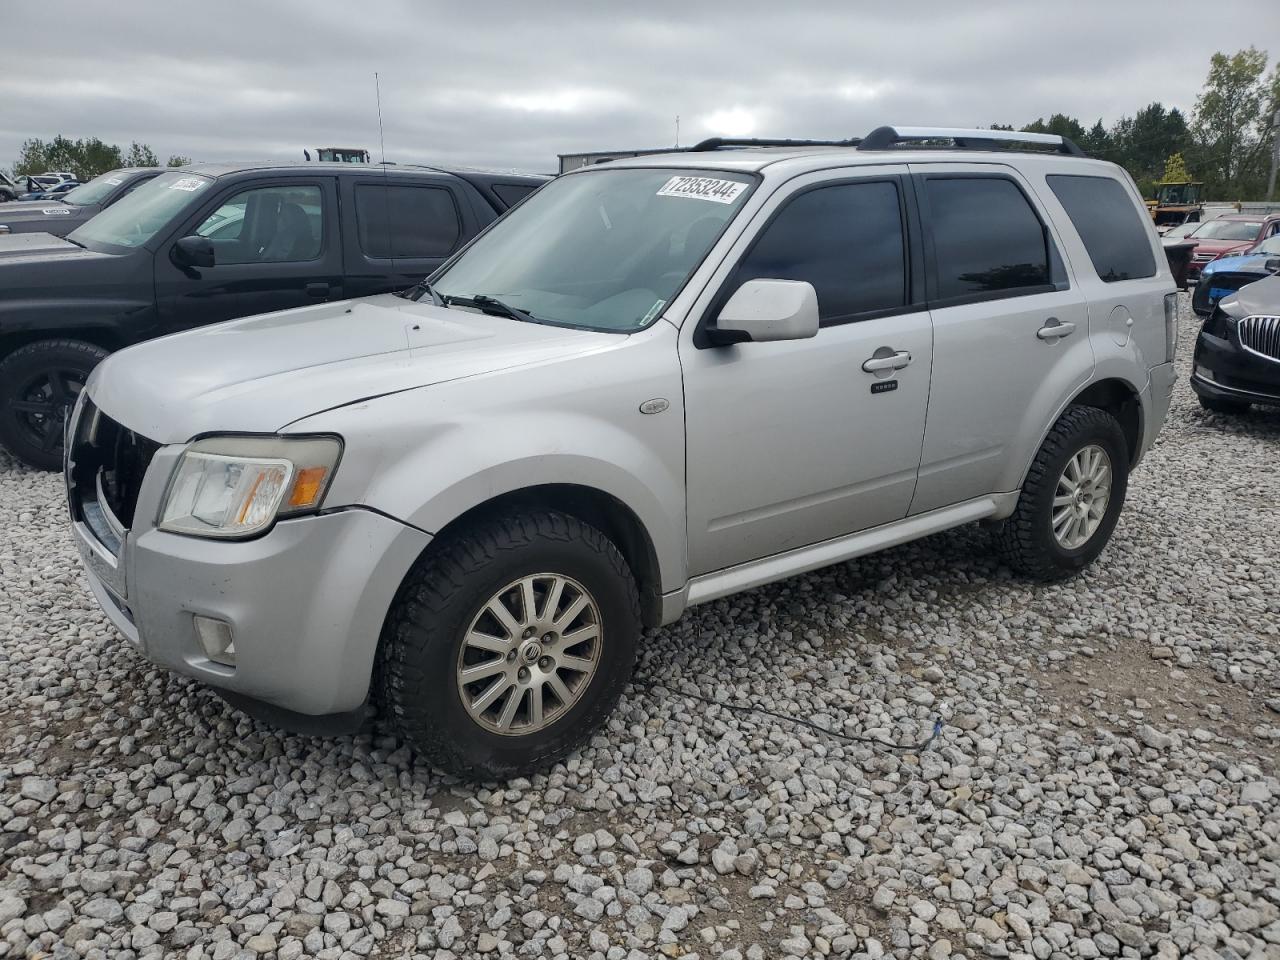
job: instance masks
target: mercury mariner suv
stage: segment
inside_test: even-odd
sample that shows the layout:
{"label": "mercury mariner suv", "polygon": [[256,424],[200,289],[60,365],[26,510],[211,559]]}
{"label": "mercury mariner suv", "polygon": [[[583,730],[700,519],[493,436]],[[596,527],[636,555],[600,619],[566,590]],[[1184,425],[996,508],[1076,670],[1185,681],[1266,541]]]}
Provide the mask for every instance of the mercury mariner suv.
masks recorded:
{"label": "mercury mariner suv", "polygon": [[708,141],[689,150],[592,166],[549,182],[409,291],[275,312],[169,336],[116,352],[95,369],[71,416],[65,466],[72,525],[94,595],[122,634],[145,657],[209,684],[249,711],[301,729],[335,730],[361,723],[374,705],[425,760],[471,777],[500,778],[559,759],[604,719],[630,676],[642,629],[672,622],[688,607],[974,521],[990,521],[1012,566],[1035,579],[1071,576],[1099,556],[1117,524],[1129,475],[1163,426],[1174,381],[1176,290],[1149,215],[1128,175],[1055,136],[973,130],[882,127],[859,141]]}

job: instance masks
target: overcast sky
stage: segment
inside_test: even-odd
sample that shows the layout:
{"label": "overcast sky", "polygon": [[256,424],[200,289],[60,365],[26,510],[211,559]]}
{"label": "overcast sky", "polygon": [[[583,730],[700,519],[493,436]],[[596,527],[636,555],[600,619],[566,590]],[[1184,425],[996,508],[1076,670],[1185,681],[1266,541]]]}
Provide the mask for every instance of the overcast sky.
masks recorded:
{"label": "overcast sky", "polygon": [[301,158],[302,147],[357,146],[379,154],[374,72],[380,72],[387,159],[551,172],[558,153],[672,145],[678,114],[682,144],[714,134],[830,138],[861,134],[882,123],[965,126],[1026,122],[1057,111],[1108,123],[1154,100],[1190,111],[1213,52],[1280,40],[1275,0],[1217,0],[1210,6],[1164,0],[931,2],[717,2],[473,3],[441,5],[409,0],[222,0],[180,3],[151,0],[0,3],[0,165],[10,166],[25,138],[96,136],[114,143],[145,142],[163,159],[175,153],[202,159]]}

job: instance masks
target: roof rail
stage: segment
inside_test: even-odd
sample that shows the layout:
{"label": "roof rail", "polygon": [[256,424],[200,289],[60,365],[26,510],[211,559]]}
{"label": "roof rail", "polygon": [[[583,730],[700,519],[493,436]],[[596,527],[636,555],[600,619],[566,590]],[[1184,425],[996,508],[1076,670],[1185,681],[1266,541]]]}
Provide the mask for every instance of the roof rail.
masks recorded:
{"label": "roof rail", "polygon": [[843,140],[783,139],[757,138],[734,138],[712,137],[685,149],[689,152],[701,152],[712,151],[723,148],[756,147],[855,146],[861,141],[857,138]]}
{"label": "roof rail", "polygon": [[1084,151],[1070,139],[1054,134],[1046,134],[1012,131],[979,129],[882,126],[874,130],[858,143],[857,150],[879,150],[891,148],[910,141],[944,139],[952,140],[956,148],[964,150],[990,150],[993,143],[1032,144],[1054,147],[1057,152],[1072,156],[1085,157]]}

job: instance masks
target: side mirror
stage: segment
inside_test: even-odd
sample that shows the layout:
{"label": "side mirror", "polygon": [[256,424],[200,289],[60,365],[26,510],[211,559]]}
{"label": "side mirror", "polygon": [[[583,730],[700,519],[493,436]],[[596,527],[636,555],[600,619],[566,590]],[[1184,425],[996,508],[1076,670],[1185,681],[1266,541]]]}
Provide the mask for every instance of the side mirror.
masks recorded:
{"label": "side mirror", "polygon": [[813,285],[808,282],[778,279],[752,279],[739,287],[720,311],[715,326],[707,328],[708,339],[714,346],[743,342],[761,342],[806,339],[817,335],[819,328],[819,313],[817,296]]}
{"label": "side mirror", "polygon": [[172,258],[178,266],[212,268],[215,264],[215,248],[212,240],[206,237],[194,235],[177,240],[172,250]]}

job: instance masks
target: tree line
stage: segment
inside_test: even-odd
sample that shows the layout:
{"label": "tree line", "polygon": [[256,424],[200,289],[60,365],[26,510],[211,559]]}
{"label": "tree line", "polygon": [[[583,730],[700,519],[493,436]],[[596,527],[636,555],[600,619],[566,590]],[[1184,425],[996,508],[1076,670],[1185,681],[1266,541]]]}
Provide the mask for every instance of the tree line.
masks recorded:
{"label": "tree line", "polygon": [[[33,138],[24,142],[12,172],[15,177],[39,174],[48,171],[64,171],[72,173],[81,183],[114,169],[123,167],[160,166],[160,161],[150,146],[134,141],[126,150],[97,138],[72,139],[58,135],[49,141]],[[191,162],[190,158],[179,155],[171,155],[165,165],[172,167],[180,167]]]}
{"label": "tree line", "polygon": [[[1156,101],[1106,128],[1100,119],[1087,129],[1077,118],[1059,112],[1021,127],[1022,131],[1059,134],[1071,138],[1089,155],[1117,163],[1128,170],[1145,196],[1154,196],[1155,184],[1165,177],[1166,168],[1179,169],[1177,156],[1192,180],[1204,181],[1207,198],[1222,200],[1264,200],[1275,134],[1272,126],[1280,103],[1280,63],[1267,76],[1267,53],[1251,47],[1230,55],[1219,52],[1212,56],[1206,81],[1190,115]],[[993,124],[992,129],[1014,130],[1012,126]]]}

